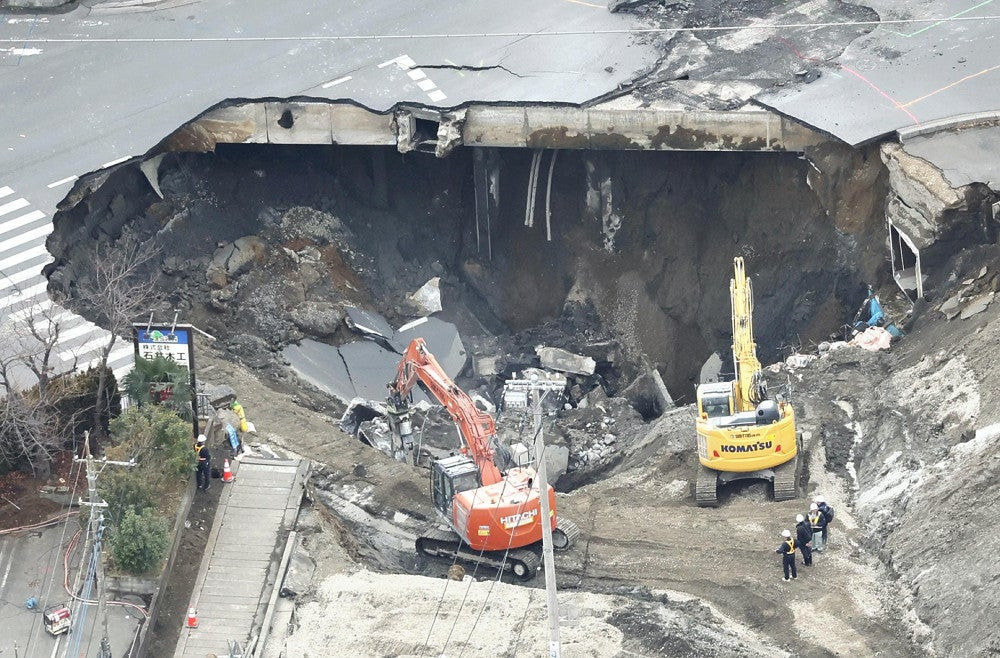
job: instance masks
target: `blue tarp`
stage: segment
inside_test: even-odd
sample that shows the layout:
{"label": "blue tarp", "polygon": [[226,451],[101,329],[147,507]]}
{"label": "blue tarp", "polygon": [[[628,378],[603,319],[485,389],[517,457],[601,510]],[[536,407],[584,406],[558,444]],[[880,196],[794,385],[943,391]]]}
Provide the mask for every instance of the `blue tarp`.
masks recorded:
{"label": "blue tarp", "polygon": [[870,313],[870,317],[866,324],[870,327],[880,325],[884,318],[884,313],[877,296],[871,296],[869,309]]}

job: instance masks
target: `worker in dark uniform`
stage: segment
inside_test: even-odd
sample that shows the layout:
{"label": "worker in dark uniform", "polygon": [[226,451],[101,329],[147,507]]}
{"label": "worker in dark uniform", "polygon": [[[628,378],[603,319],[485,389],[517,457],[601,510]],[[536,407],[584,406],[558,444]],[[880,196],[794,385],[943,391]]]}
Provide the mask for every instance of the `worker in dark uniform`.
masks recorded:
{"label": "worker in dark uniform", "polygon": [[782,544],[777,548],[775,552],[782,555],[782,564],[784,576],[784,581],[789,581],[789,572],[792,580],[797,578],[797,571],[795,561],[795,549],[797,548],[796,541],[792,536],[790,531],[786,529],[781,532],[783,539]]}
{"label": "worker in dark uniform", "polygon": [[807,518],[811,527],[812,533],[812,545],[811,550],[821,552],[825,549],[823,536],[827,523],[825,515],[819,509],[817,503],[812,503]]}
{"label": "worker in dark uniform", "polygon": [[197,455],[197,470],[196,474],[197,486],[199,489],[207,491],[210,487],[210,464],[211,456],[208,448],[206,444],[206,438],[203,434],[198,436],[194,448]]}
{"label": "worker in dark uniform", "polygon": [[830,524],[834,517],[833,508],[828,505],[823,496],[817,496],[814,501],[817,505],[825,520],[825,523],[823,527],[822,536],[824,547],[828,546],[829,542],[829,538]]}
{"label": "worker in dark uniform", "polygon": [[796,515],[796,542],[802,553],[803,561],[805,566],[812,566],[812,555],[811,544],[813,533],[810,525],[802,514]]}

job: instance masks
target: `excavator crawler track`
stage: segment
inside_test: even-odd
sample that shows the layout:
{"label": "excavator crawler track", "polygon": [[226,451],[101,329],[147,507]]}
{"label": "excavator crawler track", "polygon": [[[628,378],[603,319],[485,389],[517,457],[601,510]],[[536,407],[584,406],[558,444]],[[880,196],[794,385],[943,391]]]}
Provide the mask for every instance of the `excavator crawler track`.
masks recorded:
{"label": "excavator crawler track", "polygon": [[487,551],[481,552],[473,549],[459,539],[458,535],[452,532],[436,529],[432,529],[417,538],[415,543],[417,552],[429,557],[459,560],[469,563],[486,565],[495,569],[511,571],[518,579],[525,581],[532,579],[536,574],[541,563],[541,557],[530,549],[515,549],[508,551]]}
{"label": "excavator crawler track", "polygon": [[696,481],[696,502],[699,507],[718,507],[718,476],[717,472],[702,465],[699,465]]}
{"label": "excavator crawler track", "polygon": [[557,526],[552,535],[553,543],[553,547],[557,550],[565,550],[569,548],[574,544],[581,534],[577,525],[572,521],[562,517],[558,517]]}
{"label": "excavator crawler track", "polygon": [[776,502],[795,499],[798,495],[797,487],[798,477],[799,454],[795,458],[779,466],[773,468],[774,474],[773,482],[774,498]]}
{"label": "excavator crawler track", "polygon": [[523,581],[531,580],[535,575],[541,564],[541,558],[532,551],[524,549],[517,549],[509,552],[507,559],[508,567],[514,574],[518,578]]}

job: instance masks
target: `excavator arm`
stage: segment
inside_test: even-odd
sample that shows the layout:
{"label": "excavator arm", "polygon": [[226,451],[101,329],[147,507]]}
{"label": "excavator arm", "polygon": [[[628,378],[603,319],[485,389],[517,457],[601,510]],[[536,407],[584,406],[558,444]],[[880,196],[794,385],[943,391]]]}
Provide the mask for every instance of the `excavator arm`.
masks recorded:
{"label": "excavator arm", "polygon": [[407,398],[418,381],[446,408],[456,424],[465,443],[463,452],[471,455],[479,470],[482,485],[489,485],[502,481],[503,477],[494,461],[494,450],[492,446],[496,432],[493,418],[476,407],[470,397],[453,382],[427,348],[423,338],[414,338],[406,349],[399,364],[396,379],[389,384],[390,396],[401,402]]}
{"label": "excavator arm", "polygon": [[737,411],[752,411],[756,405],[767,398],[766,386],[761,365],[757,357],[753,333],[753,298],[751,282],[745,273],[743,257],[735,257],[734,262],[734,276],[731,282],[731,298],[733,341],[732,347],[736,380],[734,385]]}

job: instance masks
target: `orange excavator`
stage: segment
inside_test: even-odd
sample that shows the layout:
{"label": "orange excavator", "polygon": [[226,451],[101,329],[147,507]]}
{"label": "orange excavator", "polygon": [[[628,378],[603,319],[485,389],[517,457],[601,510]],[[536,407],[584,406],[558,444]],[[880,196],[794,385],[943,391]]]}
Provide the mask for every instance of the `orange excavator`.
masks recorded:
{"label": "orange excavator", "polygon": [[[505,470],[496,463],[497,443],[494,418],[476,407],[470,397],[451,380],[428,349],[422,337],[411,341],[400,362],[396,379],[389,384],[388,404],[390,425],[403,445],[412,445],[410,410],[413,389],[418,382],[446,408],[456,424],[464,444],[458,454],[433,461],[431,471],[431,493],[434,506],[452,532],[434,530],[416,539],[416,549],[421,554],[486,564],[499,570],[510,569],[519,579],[528,580],[534,576],[542,561],[538,552],[543,533],[540,506],[540,493],[535,470],[530,467],[512,467]],[[557,518],[555,491],[548,485],[546,494],[549,498],[553,547],[560,550],[568,548],[579,535],[578,527],[567,519]]]}

